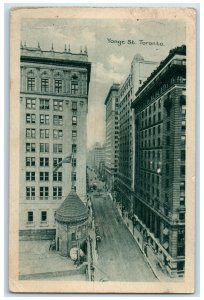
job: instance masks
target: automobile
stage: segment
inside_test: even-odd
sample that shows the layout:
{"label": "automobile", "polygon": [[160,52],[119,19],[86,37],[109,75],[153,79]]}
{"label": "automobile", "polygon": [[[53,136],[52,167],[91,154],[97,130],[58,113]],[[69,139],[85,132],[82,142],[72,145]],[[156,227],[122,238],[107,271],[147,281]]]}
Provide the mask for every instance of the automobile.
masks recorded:
{"label": "automobile", "polygon": [[99,229],[96,225],[95,230],[96,240],[97,242],[101,242],[101,238]]}

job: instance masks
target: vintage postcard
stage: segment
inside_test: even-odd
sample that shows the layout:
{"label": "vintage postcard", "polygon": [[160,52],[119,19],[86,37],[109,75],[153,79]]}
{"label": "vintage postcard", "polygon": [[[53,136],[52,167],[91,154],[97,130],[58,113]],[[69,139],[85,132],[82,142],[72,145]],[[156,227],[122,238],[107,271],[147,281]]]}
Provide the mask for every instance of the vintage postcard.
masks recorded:
{"label": "vintage postcard", "polygon": [[10,54],[10,204],[9,253],[9,287],[11,292],[76,293],[194,293],[194,261],[195,163],[195,77],[196,11],[191,8],[144,8],[122,7],[109,8],[79,7],[39,7],[27,8],[20,7],[11,9]]}

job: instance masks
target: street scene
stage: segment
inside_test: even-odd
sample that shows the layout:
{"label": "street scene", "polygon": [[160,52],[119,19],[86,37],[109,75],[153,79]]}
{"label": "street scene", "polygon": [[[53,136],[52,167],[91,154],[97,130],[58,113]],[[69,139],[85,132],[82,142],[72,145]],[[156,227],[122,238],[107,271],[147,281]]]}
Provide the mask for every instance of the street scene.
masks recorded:
{"label": "street scene", "polygon": [[94,172],[90,172],[90,179],[94,180],[97,184],[97,188],[100,192],[93,192],[92,198],[95,226],[99,230],[98,234],[97,249],[98,260],[95,267],[95,277],[100,281],[106,280],[107,281],[157,281],[156,277],[153,273],[150,267],[144,257],[136,242],[125,225],[123,220],[113,203],[109,198],[106,191],[103,189],[104,183],[96,179]]}
{"label": "street scene", "polygon": [[[103,19],[100,23],[95,19],[42,19],[23,18],[21,26],[20,60],[20,174],[19,207],[19,280],[41,280],[109,282],[182,282],[185,278],[185,248],[186,134],[186,45],[185,24],[177,20],[156,22],[152,20],[117,20],[114,27],[110,19]],[[127,39],[127,33],[132,37]]]}

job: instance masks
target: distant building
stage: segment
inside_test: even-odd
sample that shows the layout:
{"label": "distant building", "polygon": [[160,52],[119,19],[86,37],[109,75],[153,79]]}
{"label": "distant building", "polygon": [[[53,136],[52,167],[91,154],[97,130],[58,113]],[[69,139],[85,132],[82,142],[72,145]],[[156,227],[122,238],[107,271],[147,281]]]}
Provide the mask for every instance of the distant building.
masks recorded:
{"label": "distant building", "polygon": [[172,49],[167,57],[143,84],[136,93],[136,98],[132,104],[134,109],[135,125],[135,169],[134,184],[135,188],[134,201],[134,218],[135,232],[138,236],[141,246],[145,244],[149,246],[154,252],[162,268],[166,269],[170,276],[174,277],[183,275],[185,266],[185,148],[186,126],[186,47],[184,46]]}
{"label": "distant building", "polygon": [[97,169],[98,169],[101,162],[103,162],[104,164],[105,160],[105,148],[104,146],[99,144],[100,143],[96,143],[95,147],[94,148],[94,164]]}
{"label": "distant building", "polygon": [[[49,238],[55,235],[56,227],[54,214],[60,205],[67,196],[73,186],[80,198],[85,202],[86,198],[86,125],[88,101],[88,92],[89,86],[91,65],[88,61],[88,55],[86,49],[78,54],[71,53],[71,51],[65,47],[64,52],[55,52],[52,45],[51,51],[43,51],[40,47],[32,48],[21,45],[20,61],[21,71],[20,104],[20,118],[21,122],[20,133],[21,150],[20,159],[20,238]],[[52,172],[56,166],[66,158],[68,163],[63,163],[56,172]]]}
{"label": "distant building", "polygon": [[158,64],[155,62],[149,61],[145,61],[143,57],[139,54],[136,54],[133,59],[131,66],[130,72],[124,83],[120,85],[119,96],[119,160],[118,179],[116,193],[116,200],[121,203],[122,209],[129,213],[133,211],[133,201],[132,192],[134,189],[134,153],[133,149],[134,145],[134,127],[133,112],[131,108],[132,101],[134,100],[135,94],[139,88]]}
{"label": "distant building", "polygon": [[114,84],[111,86],[105,101],[106,111],[106,141],[105,145],[106,149],[105,154],[106,154],[105,159],[105,174],[107,182],[107,187],[111,190],[113,189],[115,184],[115,180],[117,179],[118,165],[118,148],[119,128],[118,119],[119,97],[119,91],[120,85],[118,84]]}

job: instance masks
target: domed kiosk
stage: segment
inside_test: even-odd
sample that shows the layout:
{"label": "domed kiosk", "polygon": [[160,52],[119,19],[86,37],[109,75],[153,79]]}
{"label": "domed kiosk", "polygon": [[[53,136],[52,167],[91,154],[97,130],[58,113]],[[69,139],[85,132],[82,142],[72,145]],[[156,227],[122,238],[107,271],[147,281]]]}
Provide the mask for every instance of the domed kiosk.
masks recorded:
{"label": "domed kiosk", "polygon": [[57,220],[56,241],[57,251],[63,256],[70,256],[70,250],[75,247],[80,248],[85,243],[88,236],[88,219],[89,215],[87,207],[83,203],[82,201],[73,189],[68,195],[64,201],[57,210],[55,216],[56,222]]}

